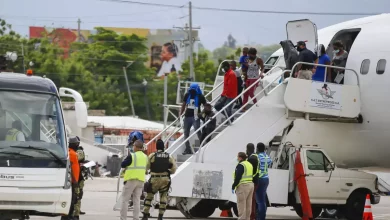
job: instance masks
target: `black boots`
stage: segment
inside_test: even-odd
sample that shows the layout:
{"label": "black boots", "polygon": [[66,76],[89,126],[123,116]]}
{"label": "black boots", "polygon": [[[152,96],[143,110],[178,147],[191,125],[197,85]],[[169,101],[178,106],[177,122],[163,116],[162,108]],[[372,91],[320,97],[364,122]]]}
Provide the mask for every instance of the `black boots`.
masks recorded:
{"label": "black boots", "polygon": [[156,219],[159,220],[163,220],[163,214],[159,214],[158,218]]}
{"label": "black boots", "polygon": [[150,215],[149,213],[143,213],[143,217],[142,220],[149,220],[147,219],[151,216]]}
{"label": "black boots", "polygon": [[85,215],[86,213],[82,211],[80,211],[80,215]]}
{"label": "black boots", "polygon": [[188,154],[192,154],[192,150],[190,148],[186,148],[184,152],[181,154],[185,155]]}

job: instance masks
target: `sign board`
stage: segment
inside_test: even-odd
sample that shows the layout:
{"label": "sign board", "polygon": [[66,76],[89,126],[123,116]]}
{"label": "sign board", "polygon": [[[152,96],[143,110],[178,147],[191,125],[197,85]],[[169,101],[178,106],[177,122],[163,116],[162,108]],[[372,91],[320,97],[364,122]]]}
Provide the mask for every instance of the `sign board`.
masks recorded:
{"label": "sign board", "polygon": [[223,176],[223,171],[218,171],[198,170],[193,170],[193,180],[192,197],[197,198],[214,199],[218,199],[222,198]]}
{"label": "sign board", "polygon": [[337,110],[341,110],[342,102],[341,104],[342,98],[341,92],[342,90],[342,85],[319,82],[317,82],[313,81],[312,83],[309,103],[310,107],[315,107],[320,108]]}

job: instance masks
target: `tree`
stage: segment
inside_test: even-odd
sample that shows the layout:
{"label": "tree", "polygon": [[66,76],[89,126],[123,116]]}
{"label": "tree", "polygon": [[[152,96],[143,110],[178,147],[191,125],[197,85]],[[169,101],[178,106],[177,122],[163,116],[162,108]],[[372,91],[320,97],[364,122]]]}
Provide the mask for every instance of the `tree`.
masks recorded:
{"label": "tree", "polygon": [[[99,88],[95,88],[95,93],[91,93],[90,88],[85,88],[86,98],[94,100],[91,107],[98,109],[105,109],[107,114],[112,115],[131,115],[131,109],[127,92],[127,86],[124,77],[123,68],[131,64],[126,70],[129,83],[133,86],[137,87],[142,86],[143,79],[150,80],[153,75],[153,70],[145,67],[143,63],[147,59],[143,56],[147,49],[144,43],[146,39],[133,35],[120,35],[113,31],[101,28],[97,28],[97,34],[92,36],[92,43],[74,43],[72,46],[73,53],[71,55],[69,60],[75,64],[80,63],[84,63],[84,70],[93,74]],[[136,114],[142,117],[147,117],[144,107],[144,100],[137,97],[144,97],[143,91],[135,89],[132,94]],[[106,93],[110,94],[98,95],[94,95],[97,92]]]}
{"label": "tree", "polygon": [[228,47],[232,49],[236,49],[236,42],[237,42],[235,38],[230,34],[229,33],[227,41],[224,43],[224,47]]}

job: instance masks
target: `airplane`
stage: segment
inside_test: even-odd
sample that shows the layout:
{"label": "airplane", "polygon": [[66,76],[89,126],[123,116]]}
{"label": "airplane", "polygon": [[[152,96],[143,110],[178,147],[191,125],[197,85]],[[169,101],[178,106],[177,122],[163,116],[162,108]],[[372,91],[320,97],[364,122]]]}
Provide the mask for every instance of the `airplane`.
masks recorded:
{"label": "airplane", "polygon": [[[333,58],[333,42],[340,40],[344,43],[345,49],[349,54],[347,61],[346,68],[355,70],[358,75],[358,80],[354,74],[345,73],[344,84],[360,84],[362,123],[320,122],[298,119],[294,122],[294,126],[287,136],[286,141],[297,143],[315,144],[325,149],[339,167],[372,169],[381,168],[390,168],[389,151],[390,135],[390,99],[388,94],[390,82],[390,67],[386,66],[387,60],[390,60],[390,45],[387,40],[390,33],[390,14],[381,14],[353,20],[330,26],[317,31],[316,25],[308,20],[295,21],[291,23],[292,28],[287,25],[288,38],[294,43],[301,40],[306,41],[307,48],[313,51],[318,44],[323,44],[329,57]],[[278,49],[265,63],[277,66],[285,66],[285,61],[283,55],[283,49]],[[270,82],[276,77],[280,77],[276,71],[263,79]],[[327,97],[332,98],[332,92]]]}

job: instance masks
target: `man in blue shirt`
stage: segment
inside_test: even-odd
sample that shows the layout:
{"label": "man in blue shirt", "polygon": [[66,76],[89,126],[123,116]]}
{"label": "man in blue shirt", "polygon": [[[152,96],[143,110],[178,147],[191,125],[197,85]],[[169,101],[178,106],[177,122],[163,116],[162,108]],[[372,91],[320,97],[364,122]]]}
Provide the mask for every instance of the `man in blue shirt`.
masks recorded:
{"label": "man in blue shirt", "polygon": [[258,215],[256,219],[259,220],[265,220],[266,218],[267,205],[266,202],[266,193],[269,183],[268,168],[271,167],[272,160],[265,152],[265,145],[261,142],[257,144],[257,150],[259,161],[260,161],[259,166],[259,178],[257,187],[256,192],[256,202],[258,206]]}

